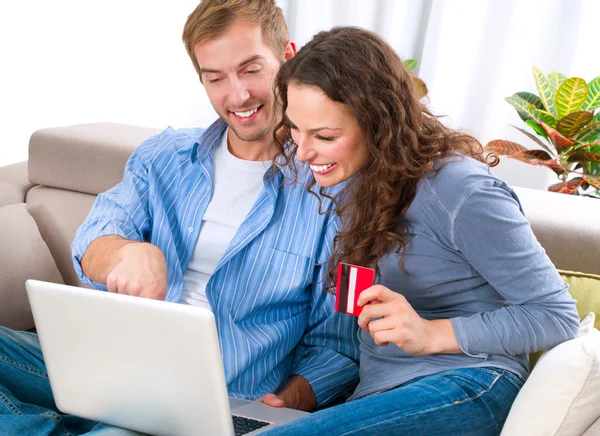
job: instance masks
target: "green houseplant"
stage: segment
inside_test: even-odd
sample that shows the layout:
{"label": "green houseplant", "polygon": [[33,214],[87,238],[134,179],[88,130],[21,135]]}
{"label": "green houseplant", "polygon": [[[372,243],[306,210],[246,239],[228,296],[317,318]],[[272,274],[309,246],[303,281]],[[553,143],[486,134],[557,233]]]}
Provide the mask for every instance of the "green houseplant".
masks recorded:
{"label": "green houseplant", "polygon": [[517,110],[521,118],[534,133],[520,127],[513,126],[524,134],[540,148],[530,149],[511,141],[503,140],[493,140],[485,146],[486,151],[504,155],[532,165],[542,165],[555,172],[560,181],[550,186],[547,190],[571,194],[581,194],[592,190],[590,195],[600,197],[600,110],[600,76],[587,83],[583,79],[575,77],[571,78],[553,71],[546,76],[534,66],[534,76],[539,95],[526,92],[519,92],[505,99]]}
{"label": "green houseplant", "polygon": [[408,59],[402,62],[403,65],[411,75],[412,79],[417,91],[419,98],[422,98],[428,95],[428,91],[427,87],[423,81],[415,75],[415,71],[418,64],[417,60],[413,59]]}

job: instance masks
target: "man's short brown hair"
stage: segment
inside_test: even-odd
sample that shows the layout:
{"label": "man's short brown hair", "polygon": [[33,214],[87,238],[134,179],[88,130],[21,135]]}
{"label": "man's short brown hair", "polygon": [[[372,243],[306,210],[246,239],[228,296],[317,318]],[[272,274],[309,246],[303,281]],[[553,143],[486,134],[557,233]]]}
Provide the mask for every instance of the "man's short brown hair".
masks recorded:
{"label": "man's short brown hair", "polygon": [[193,48],[200,42],[217,38],[224,33],[233,22],[242,19],[260,26],[264,42],[272,50],[275,55],[283,61],[286,44],[289,38],[287,25],[282,10],[276,5],[275,0],[203,0],[189,16],[185,25],[182,37],[187,51],[197,71],[199,71],[199,66]]}

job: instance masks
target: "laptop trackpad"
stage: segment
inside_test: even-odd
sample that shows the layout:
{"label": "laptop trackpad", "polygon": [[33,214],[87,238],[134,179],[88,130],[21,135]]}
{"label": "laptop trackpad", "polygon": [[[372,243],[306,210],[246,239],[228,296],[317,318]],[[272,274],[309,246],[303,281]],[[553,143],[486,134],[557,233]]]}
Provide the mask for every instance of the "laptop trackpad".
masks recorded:
{"label": "laptop trackpad", "polygon": [[268,406],[262,403],[254,402],[251,402],[232,411],[233,414],[270,422],[277,424],[282,424],[303,417],[309,413],[292,409],[284,408],[279,408]]}
{"label": "laptop trackpad", "polygon": [[227,398],[229,399],[230,410],[233,411],[237,408],[247,405],[251,404],[254,402],[253,401],[236,398],[232,397]]}

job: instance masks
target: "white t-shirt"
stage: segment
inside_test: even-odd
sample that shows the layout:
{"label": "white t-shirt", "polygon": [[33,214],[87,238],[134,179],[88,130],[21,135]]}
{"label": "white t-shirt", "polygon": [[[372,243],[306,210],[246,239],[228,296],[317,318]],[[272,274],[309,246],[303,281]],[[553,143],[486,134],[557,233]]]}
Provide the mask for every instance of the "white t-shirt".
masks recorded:
{"label": "white t-shirt", "polygon": [[227,146],[227,130],[220,145],[214,150],[213,171],[213,191],[211,200],[204,215],[201,228],[194,252],[183,277],[183,290],[181,303],[210,308],[205,292],[207,283],[238,229],[257,199],[260,192],[263,187],[263,177],[272,162],[250,161],[242,160],[232,155]]}

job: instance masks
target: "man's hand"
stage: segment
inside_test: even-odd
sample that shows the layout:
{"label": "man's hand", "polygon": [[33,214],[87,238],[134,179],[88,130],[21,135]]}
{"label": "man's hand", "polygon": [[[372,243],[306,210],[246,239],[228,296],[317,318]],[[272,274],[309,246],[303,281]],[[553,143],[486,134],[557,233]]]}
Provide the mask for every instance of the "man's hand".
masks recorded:
{"label": "man's hand", "polygon": [[285,407],[309,412],[315,409],[317,405],[317,401],[316,396],[312,388],[306,379],[298,375],[294,375],[277,395],[270,393],[257,400],[273,407]]}
{"label": "man's hand", "polygon": [[160,300],[164,300],[167,289],[167,267],[165,257],[158,247],[148,243],[127,240],[117,236],[106,236],[97,239],[91,243],[81,261],[82,268],[87,277],[100,283],[106,284],[109,292],[131,295]]}
{"label": "man's hand", "polygon": [[166,261],[164,255],[155,245],[148,243],[132,242],[121,247],[119,251],[120,256],[120,260],[108,275],[106,284],[109,292],[124,294],[160,300],[164,300],[167,289],[167,270]]}
{"label": "man's hand", "polygon": [[357,302],[359,306],[364,306],[358,320],[358,325],[372,336],[377,345],[385,346],[392,342],[411,355],[418,355],[444,353],[462,353],[457,341],[450,319],[427,320],[419,316],[404,296],[381,285],[376,285],[367,289],[360,294]]}

